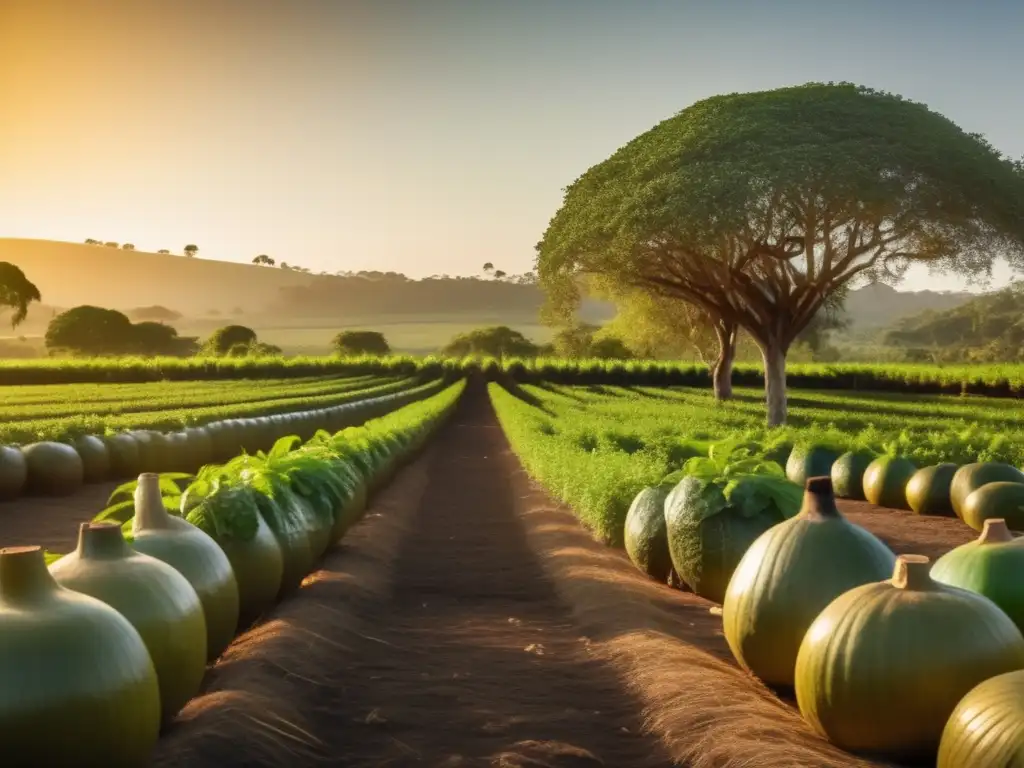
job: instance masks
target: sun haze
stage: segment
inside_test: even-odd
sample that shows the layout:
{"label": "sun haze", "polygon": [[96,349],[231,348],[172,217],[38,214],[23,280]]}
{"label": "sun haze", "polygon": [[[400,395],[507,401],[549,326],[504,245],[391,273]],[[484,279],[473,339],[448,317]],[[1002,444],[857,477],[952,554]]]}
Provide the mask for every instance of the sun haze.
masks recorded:
{"label": "sun haze", "polygon": [[[1024,59],[1018,36],[1024,25],[1024,5],[1007,1],[969,5],[918,1],[745,3],[449,0],[302,1],[0,0],[0,236],[81,241],[88,237],[177,252],[195,242],[202,257],[247,262],[260,253],[319,270],[382,269],[414,275],[478,273],[484,260],[512,273],[531,269],[535,245],[569,182],[640,132],[696,100],[723,92],[758,90],[814,81],[853,81],[922,101],[1014,157],[1024,154],[1018,78]],[[917,271],[907,287],[943,289],[959,283]]]}

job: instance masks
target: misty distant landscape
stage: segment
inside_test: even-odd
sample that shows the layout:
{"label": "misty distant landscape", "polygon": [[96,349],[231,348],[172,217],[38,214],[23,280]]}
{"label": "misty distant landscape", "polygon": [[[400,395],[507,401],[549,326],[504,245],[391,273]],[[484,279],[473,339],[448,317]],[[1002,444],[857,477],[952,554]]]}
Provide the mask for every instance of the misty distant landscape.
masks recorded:
{"label": "misty distant landscape", "polygon": [[[286,354],[323,354],[329,351],[330,339],[341,329],[371,329],[384,333],[396,353],[427,354],[437,351],[456,335],[481,326],[507,325],[539,344],[550,342],[554,331],[540,321],[543,292],[534,282],[514,282],[508,276],[444,276],[415,280],[396,273],[371,273],[364,276],[317,275],[295,269],[215,260],[199,254],[193,257],[57,241],[0,238],[0,259],[19,266],[38,286],[44,300],[31,306],[26,320],[14,331],[0,327],[0,355],[17,357],[43,355],[42,337],[52,316],[82,303],[120,310],[136,321],[154,320],[174,326],[180,335],[205,337],[217,328],[235,322],[253,328],[263,340],[281,347]],[[849,326],[833,333],[835,343],[866,345],[898,321],[927,311],[940,312],[955,308],[977,297],[973,293],[898,290],[880,283],[850,291],[843,314]],[[581,305],[579,321],[600,326],[616,316],[615,304],[590,298]]]}

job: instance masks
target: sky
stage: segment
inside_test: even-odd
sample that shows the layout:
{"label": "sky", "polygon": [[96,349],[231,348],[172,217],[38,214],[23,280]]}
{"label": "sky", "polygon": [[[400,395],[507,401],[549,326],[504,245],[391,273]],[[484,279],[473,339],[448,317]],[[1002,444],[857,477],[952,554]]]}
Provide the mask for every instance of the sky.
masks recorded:
{"label": "sky", "polygon": [[[692,103],[718,93],[761,90],[813,81],[851,81],[901,94],[929,105],[1014,158],[1024,156],[1023,4],[1017,0],[861,0],[857,1],[511,0],[0,0],[0,236],[131,242],[144,251],[198,244],[200,257],[247,262],[260,253],[317,271],[372,269],[400,271],[412,276],[479,273],[485,261],[510,273],[532,269],[536,245],[571,181],[637,135]],[[957,289],[961,282],[916,270],[903,282],[906,289]],[[997,269],[997,284],[1010,273]]]}

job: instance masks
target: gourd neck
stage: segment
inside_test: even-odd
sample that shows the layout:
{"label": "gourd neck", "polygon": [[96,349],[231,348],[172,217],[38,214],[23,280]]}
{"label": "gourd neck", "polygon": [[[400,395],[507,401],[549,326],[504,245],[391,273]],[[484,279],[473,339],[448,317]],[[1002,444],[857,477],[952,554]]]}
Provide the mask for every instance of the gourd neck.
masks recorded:
{"label": "gourd neck", "polygon": [[135,515],[132,527],[133,532],[148,530],[167,529],[171,527],[170,517],[164,506],[159,481],[159,476],[155,473],[144,473],[139,476],[134,494],[135,508]]}
{"label": "gourd neck", "polygon": [[840,519],[841,515],[836,505],[831,478],[827,476],[810,477],[806,482],[804,495],[801,510],[802,515],[808,518],[819,520]]}
{"label": "gourd neck", "polygon": [[891,583],[895,588],[910,591],[924,591],[934,587],[934,582],[930,575],[930,561],[928,557],[920,555],[901,555],[897,558]]}
{"label": "gourd neck", "polygon": [[0,549],[0,599],[10,603],[25,603],[41,599],[57,591],[60,587],[48,570],[42,548],[38,546],[19,546]]}
{"label": "gourd neck", "polygon": [[101,560],[110,560],[119,559],[129,556],[132,552],[123,535],[122,529],[118,524],[110,522],[100,522],[96,523],[81,523],[77,551],[78,556],[82,559]]}
{"label": "gourd neck", "polygon": [[982,532],[976,542],[983,545],[1012,542],[1015,538],[1007,525],[1005,519],[999,518],[985,520]]}

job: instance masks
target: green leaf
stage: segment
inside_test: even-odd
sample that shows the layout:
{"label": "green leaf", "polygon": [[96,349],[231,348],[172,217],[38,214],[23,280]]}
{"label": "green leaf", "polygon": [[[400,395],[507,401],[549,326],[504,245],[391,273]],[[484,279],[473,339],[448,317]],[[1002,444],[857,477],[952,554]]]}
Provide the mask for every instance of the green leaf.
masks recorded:
{"label": "green leaf", "polygon": [[100,512],[93,518],[93,522],[110,521],[115,521],[119,523],[123,523],[133,518],[135,513],[135,505],[134,498],[122,501],[113,503]]}
{"label": "green leaf", "polygon": [[48,550],[44,550],[44,557],[46,565],[48,566],[65,556],[64,554],[57,553],[51,552]]}
{"label": "green leaf", "polygon": [[269,460],[277,459],[292,451],[301,444],[301,438],[295,435],[291,435],[280,438],[275,442],[267,456]]}

